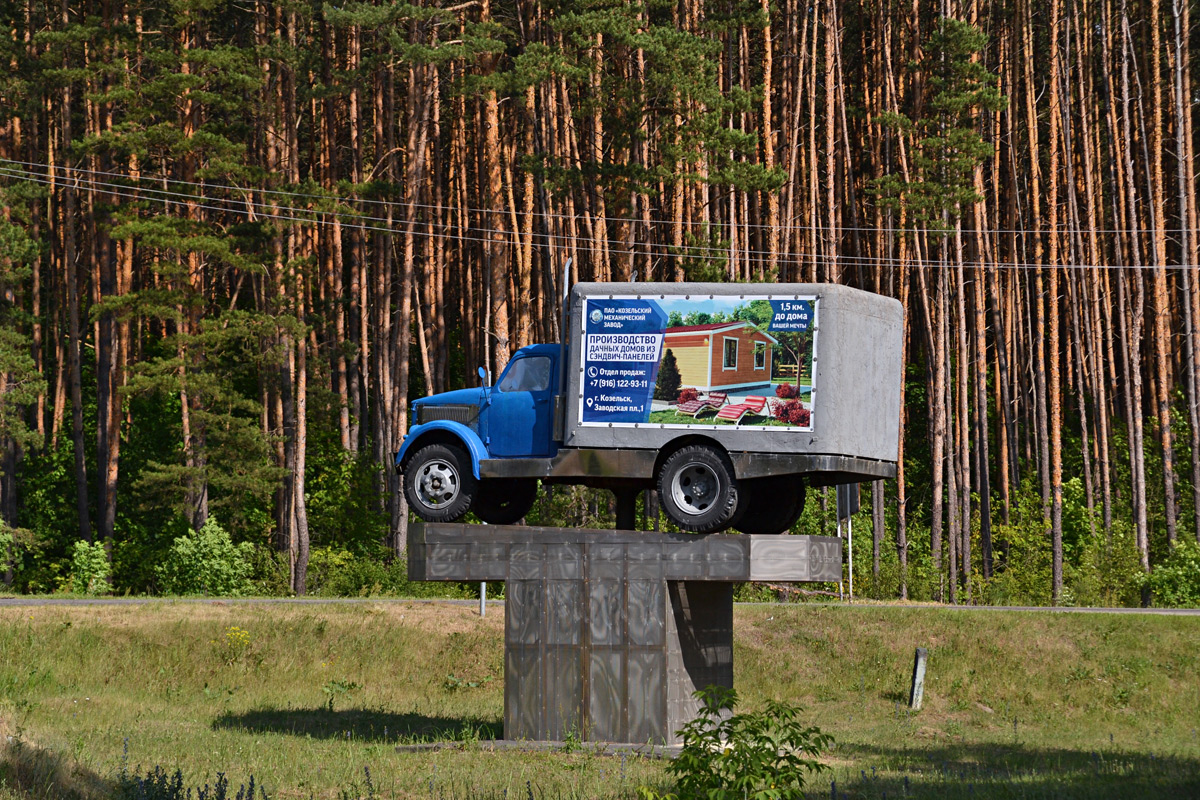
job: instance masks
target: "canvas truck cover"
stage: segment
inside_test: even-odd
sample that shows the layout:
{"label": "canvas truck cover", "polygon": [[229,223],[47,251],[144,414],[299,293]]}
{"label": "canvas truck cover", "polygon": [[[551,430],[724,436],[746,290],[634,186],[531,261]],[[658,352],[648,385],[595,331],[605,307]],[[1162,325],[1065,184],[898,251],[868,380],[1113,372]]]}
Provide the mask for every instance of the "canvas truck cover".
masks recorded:
{"label": "canvas truck cover", "polygon": [[[830,454],[890,462],[897,460],[904,318],[899,301],[835,284],[580,283],[573,287],[570,304],[564,445],[569,447],[657,449],[680,436],[698,434],[717,441],[731,452]],[[686,389],[709,405],[696,414],[685,413],[695,407],[678,403],[678,392]]]}

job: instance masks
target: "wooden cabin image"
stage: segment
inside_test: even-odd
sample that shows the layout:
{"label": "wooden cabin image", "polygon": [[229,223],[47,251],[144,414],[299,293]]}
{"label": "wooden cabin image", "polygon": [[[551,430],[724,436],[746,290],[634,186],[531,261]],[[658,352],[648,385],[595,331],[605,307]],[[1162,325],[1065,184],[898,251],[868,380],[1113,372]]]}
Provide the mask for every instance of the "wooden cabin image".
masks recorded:
{"label": "wooden cabin image", "polygon": [[664,332],[663,352],[672,350],[680,373],[682,386],[695,388],[701,392],[722,391],[743,391],[753,389],[768,389],[772,381],[772,347],[778,340],[745,321],[727,322],[669,327]]}

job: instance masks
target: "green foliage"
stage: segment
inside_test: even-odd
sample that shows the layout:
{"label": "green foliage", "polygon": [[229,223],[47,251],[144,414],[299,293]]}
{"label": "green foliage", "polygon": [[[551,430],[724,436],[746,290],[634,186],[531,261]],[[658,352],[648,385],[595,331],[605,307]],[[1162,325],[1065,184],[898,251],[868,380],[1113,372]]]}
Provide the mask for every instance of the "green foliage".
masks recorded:
{"label": "green foliage", "polygon": [[1143,585],[1148,588],[1155,605],[1160,607],[1191,608],[1200,607],[1200,543],[1187,539],[1177,541],[1164,561],[1154,567],[1153,571],[1143,578]]}
{"label": "green foliage", "polygon": [[347,697],[353,692],[361,688],[361,684],[343,679],[337,679],[326,682],[322,687],[322,691],[326,696],[326,709],[329,713],[333,713],[335,700],[342,697]]}
{"label": "green foliage", "polygon": [[220,596],[240,596],[250,589],[251,562],[254,547],[248,543],[234,544],[229,535],[218,523],[215,517],[210,517],[200,530],[175,539],[165,559],[155,570],[162,591],[167,594],[184,595],[202,594]]}
{"label": "green foliage", "polygon": [[265,596],[286,596],[292,593],[290,581],[290,567],[288,554],[266,545],[255,545],[251,557],[251,591],[254,595]]}
{"label": "green foliage", "polygon": [[107,594],[111,592],[111,566],[103,544],[99,542],[88,543],[83,541],[77,541],[74,546],[71,562],[70,577],[70,586],[72,591],[90,595]]}
{"label": "green foliage", "polygon": [[770,603],[777,600],[777,593],[767,585],[753,582],[734,583],[733,602],[744,603]]}
{"label": "green foliage", "polygon": [[14,540],[12,533],[7,524],[0,517],[0,572],[6,572],[11,564],[14,554],[12,551],[12,547]]}
{"label": "green foliage", "polygon": [[[0,439],[12,440],[23,449],[40,445],[40,437],[27,424],[24,411],[45,389],[45,381],[38,371],[31,353],[30,339],[18,329],[17,323],[23,314],[15,303],[19,285],[29,273],[29,266],[38,257],[39,247],[23,228],[5,219],[0,219],[0,297],[0,374],[4,379],[4,385],[0,387]],[[7,210],[11,210],[6,192],[0,192],[0,204]]]}
{"label": "green foliage", "polygon": [[461,678],[450,672],[446,677],[443,683],[443,688],[448,692],[456,692],[462,690],[483,688],[492,680],[493,676],[487,676],[477,680]]}
{"label": "green foliage", "polygon": [[169,337],[159,355],[140,364],[128,391],[165,403],[176,403],[183,392],[188,398],[191,432],[189,453],[179,447],[147,458],[134,486],[146,500],[164,506],[191,520],[195,513],[195,497],[206,487],[211,509],[222,512],[235,530],[262,527],[254,524],[258,509],[269,507],[270,499],[286,471],[274,465],[271,443],[262,430],[259,377],[273,374],[281,357],[278,348],[269,345],[284,330],[294,334],[302,331],[293,320],[235,311],[202,321],[197,334]]}
{"label": "green foliage", "polygon": [[[758,136],[737,129],[732,122],[741,114],[753,113],[761,102],[761,82],[749,90],[722,86],[718,70],[722,31],[761,28],[767,20],[757,7],[734,5],[730,13],[709,12],[700,31],[680,28],[674,4],[661,0],[638,3],[613,3],[608,0],[588,0],[564,5],[549,17],[551,27],[562,36],[565,46],[559,49],[531,45],[513,59],[502,81],[513,94],[530,83],[559,75],[580,93],[575,113],[586,119],[598,114],[607,140],[603,151],[582,150],[583,161],[556,163],[531,157],[526,166],[542,175],[552,192],[585,185],[605,191],[606,203],[619,215],[627,211],[631,192],[654,194],[664,180],[735,187],[744,190],[777,191],[787,177],[782,169],[767,169],[757,160]],[[594,45],[598,34],[616,52],[638,52],[645,66],[639,82],[630,81],[621,59],[601,58]],[[633,155],[647,137],[659,155],[659,164],[644,164]],[[689,280],[713,279],[689,273]]]}
{"label": "green foliage", "polygon": [[[705,223],[699,232],[685,231],[683,247],[670,246],[669,250],[671,255],[679,259],[686,280],[692,282],[725,282],[728,278],[727,268],[729,240],[721,236],[720,230]],[[706,324],[713,321],[705,312],[692,312],[680,322],[685,325]],[[698,321],[698,315],[703,315],[704,321]]]}
{"label": "green foliage", "polygon": [[800,708],[787,703],[769,700],[762,711],[732,714],[738,696],[734,690],[717,686],[710,686],[696,693],[702,705],[699,715],[681,730],[682,750],[667,769],[675,781],[674,792],[662,796],[643,788],[642,798],[666,797],[684,799],[724,800],[751,797],[767,800],[802,798],[806,777],[828,768],[817,759],[833,739],[815,727],[805,727],[800,720]]}
{"label": "green foliage", "polygon": [[[913,175],[907,179],[896,173],[870,181],[870,188],[882,207],[908,211],[914,219],[936,227],[945,225],[947,216],[958,217],[966,208],[983,199],[975,190],[973,180],[974,169],[992,154],[994,148],[979,134],[980,112],[995,112],[1004,108],[1008,101],[996,87],[997,79],[976,56],[987,45],[987,35],[971,24],[943,16],[924,47],[923,72],[929,76],[926,96],[918,99],[914,116],[892,113],[880,116],[882,124],[907,136],[917,137],[912,154]],[[924,116],[915,115],[927,109],[930,113]]]}
{"label": "green foliage", "polygon": [[468,597],[472,595],[457,584],[409,581],[407,577],[407,564],[403,559],[386,560],[386,552],[377,551],[364,555],[357,555],[347,550],[333,547],[314,548],[310,553],[307,577],[309,593],[316,596],[333,597],[403,596],[414,597]]}
{"label": "green foliage", "polygon": [[1083,544],[1076,563],[1067,565],[1064,576],[1067,591],[1077,605],[1093,607],[1136,606],[1141,604],[1141,589],[1143,577],[1135,535],[1129,520],[1114,520],[1111,534],[1107,537],[1101,532],[1089,537]]}
{"label": "green foliage", "polygon": [[[526,524],[533,526],[600,528],[612,528],[615,522],[615,501],[610,491],[581,486],[542,485],[537,500],[526,517]],[[639,492],[638,503],[639,513],[644,514],[644,496]]]}
{"label": "green foliage", "polygon": [[993,535],[995,546],[995,574],[991,580],[980,584],[979,593],[983,602],[998,605],[1050,605],[1052,584],[1052,555],[1049,518],[1045,514],[1041,499],[1028,480],[1023,491],[1016,492],[1009,525],[999,524],[994,526]]}
{"label": "green foliage", "polygon": [[663,357],[659,369],[653,396],[656,400],[673,401],[679,396],[682,379],[676,358],[672,350],[668,348]]}
{"label": "green foliage", "polygon": [[18,480],[21,487],[21,504],[18,510],[18,525],[12,532],[14,536],[14,587],[20,591],[46,593],[58,590],[68,580],[71,552],[79,534],[74,505],[76,487],[72,474],[73,447],[69,437],[65,437],[56,449],[34,450],[26,454],[18,468]]}
{"label": "green foliage", "polygon": [[337,423],[337,398],[331,392],[309,394],[309,412],[323,423],[310,428],[306,470],[306,496],[311,546],[342,548],[358,554],[372,553],[387,536],[389,523],[380,495],[381,468],[366,451],[355,454],[342,451]]}

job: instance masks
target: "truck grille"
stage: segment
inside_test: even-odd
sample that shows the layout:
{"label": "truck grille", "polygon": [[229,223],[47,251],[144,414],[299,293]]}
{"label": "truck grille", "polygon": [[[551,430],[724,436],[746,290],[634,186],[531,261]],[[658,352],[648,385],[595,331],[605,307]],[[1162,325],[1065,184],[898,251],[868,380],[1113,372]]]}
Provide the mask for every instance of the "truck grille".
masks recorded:
{"label": "truck grille", "polygon": [[478,406],[462,404],[458,405],[422,405],[417,408],[417,423],[421,424],[438,420],[445,420],[458,422],[463,424],[470,425],[474,422],[479,412]]}

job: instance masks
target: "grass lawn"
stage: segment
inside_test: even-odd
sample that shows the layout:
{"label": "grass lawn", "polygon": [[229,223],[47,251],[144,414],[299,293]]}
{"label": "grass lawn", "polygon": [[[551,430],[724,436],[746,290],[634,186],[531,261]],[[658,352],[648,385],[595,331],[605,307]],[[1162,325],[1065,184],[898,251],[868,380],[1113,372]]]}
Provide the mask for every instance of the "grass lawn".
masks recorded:
{"label": "grass lawn", "polygon": [[[717,418],[715,410],[702,412],[695,420],[691,416],[678,414],[672,410],[663,410],[661,411],[652,411],[648,421],[657,424],[680,424],[703,425],[734,425],[733,421]],[[749,415],[743,418],[741,425],[789,427],[794,427],[789,424],[766,415],[760,416]]]}
{"label": "grass lawn", "polygon": [[[469,606],[411,603],[299,606],[192,605],[165,603],[147,606],[0,608],[0,799],[112,797],[119,770],[179,769],[192,787],[226,773],[235,788],[253,774],[273,798],[420,797],[634,797],[639,785],[664,786],[662,761],[597,756],[585,746],[544,753],[487,752],[477,742],[501,735],[503,612],[494,605],[484,620]],[[802,704],[809,719],[837,739],[810,796],[855,798],[911,797],[1100,798],[1200,796],[1200,676],[1200,618],[966,611],[926,608],[760,605],[735,608],[735,671],[743,707],[753,708],[774,697]],[[930,648],[925,707],[915,714],[905,710],[913,648]],[[460,749],[397,752],[397,744],[449,739],[460,741]]]}

